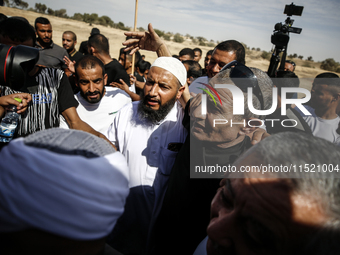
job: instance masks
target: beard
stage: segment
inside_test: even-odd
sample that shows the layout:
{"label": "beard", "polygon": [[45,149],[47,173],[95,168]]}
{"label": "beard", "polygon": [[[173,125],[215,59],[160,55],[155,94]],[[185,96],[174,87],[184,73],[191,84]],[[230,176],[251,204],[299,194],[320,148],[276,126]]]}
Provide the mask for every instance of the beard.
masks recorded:
{"label": "beard", "polygon": [[[105,90],[105,86],[103,86],[103,90],[100,92],[101,91],[96,91],[92,93],[90,92],[88,92],[84,93],[81,89],[80,91],[80,95],[88,102],[94,104],[94,103],[98,103],[102,98],[104,94]],[[93,98],[88,98],[88,96],[97,95],[98,93],[99,97],[97,98],[91,99]]]}
{"label": "beard", "polygon": [[140,119],[141,120],[145,120],[154,125],[159,123],[166,117],[173,107],[176,101],[176,95],[172,98],[166,103],[162,105],[160,99],[159,102],[159,108],[158,110],[154,110],[146,105],[146,100],[150,98],[149,96],[145,96],[143,90],[141,90],[140,95],[141,99],[138,105],[138,115]]}

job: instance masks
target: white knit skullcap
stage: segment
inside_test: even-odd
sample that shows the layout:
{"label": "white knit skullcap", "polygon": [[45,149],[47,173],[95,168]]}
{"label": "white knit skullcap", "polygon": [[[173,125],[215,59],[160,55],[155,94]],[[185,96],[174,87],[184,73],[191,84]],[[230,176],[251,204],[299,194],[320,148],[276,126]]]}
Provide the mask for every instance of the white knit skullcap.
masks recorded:
{"label": "white knit skullcap", "polygon": [[91,134],[76,130],[54,129],[48,129],[23,138],[14,139],[0,151],[0,233],[15,232],[31,228],[40,230],[60,236],[76,240],[95,240],[107,236],[112,230],[117,220],[123,212],[126,198],[129,192],[128,183],[128,168],[125,158],[120,152],[116,152],[107,141]]}
{"label": "white knit skullcap", "polygon": [[187,78],[187,72],[185,67],[182,63],[182,62],[175,58],[171,57],[158,57],[154,62],[151,67],[155,67],[154,66],[162,68],[168,71],[174,75],[178,80],[180,82],[181,86],[184,86],[186,82]]}

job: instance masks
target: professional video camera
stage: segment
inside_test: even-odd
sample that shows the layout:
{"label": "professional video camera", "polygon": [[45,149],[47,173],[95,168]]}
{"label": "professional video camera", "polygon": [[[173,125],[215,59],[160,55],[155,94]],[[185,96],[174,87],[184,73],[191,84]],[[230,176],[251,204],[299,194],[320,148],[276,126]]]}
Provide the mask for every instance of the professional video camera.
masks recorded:
{"label": "professional video camera", "polygon": [[22,45],[14,46],[16,47],[0,44],[0,85],[11,87],[12,89],[17,90],[25,86],[26,75],[33,69],[39,58],[39,50],[35,48]]}
{"label": "professional video camera", "polygon": [[274,32],[271,37],[271,41],[275,46],[270,62],[267,74],[271,77],[275,77],[275,73],[278,65],[280,61],[280,53],[283,52],[280,66],[278,70],[283,70],[285,65],[287,50],[289,39],[289,33],[293,33],[300,34],[302,30],[301,28],[292,27],[294,21],[290,17],[294,15],[301,16],[304,6],[297,6],[293,3],[285,6],[284,14],[288,16],[284,24],[280,23],[277,23],[274,28]]}

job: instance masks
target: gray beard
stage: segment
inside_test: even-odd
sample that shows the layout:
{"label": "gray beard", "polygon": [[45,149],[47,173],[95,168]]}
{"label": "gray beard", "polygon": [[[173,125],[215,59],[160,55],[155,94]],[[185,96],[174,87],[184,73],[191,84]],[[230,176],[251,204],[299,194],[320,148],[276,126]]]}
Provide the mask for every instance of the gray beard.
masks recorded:
{"label": "gray beard", "polygon": [[160,105],[158,110],[154,110],[147,106],[146,105],[146,98],[142,89],[140,95],[141,96],[140,103],[139,101],[138,108],[138,115],[141,121],[145,120],[149,123],[153,125],[159,124],[162,120],[166,117],[173,107],[176,101],[176,95],[166,103],[164,105]]}

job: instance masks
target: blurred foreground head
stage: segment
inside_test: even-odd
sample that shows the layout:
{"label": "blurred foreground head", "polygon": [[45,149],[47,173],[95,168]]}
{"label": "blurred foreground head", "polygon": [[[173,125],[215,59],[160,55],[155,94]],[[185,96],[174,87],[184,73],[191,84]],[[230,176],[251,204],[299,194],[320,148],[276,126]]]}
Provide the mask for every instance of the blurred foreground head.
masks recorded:
{"label": "blurred foreground head", "polygon": [[0,236],[3,243],[0,254],[46,254],[46,250],[50,254],[98,254],[104,249],[105,239],[114,227],[117,220],[124,211],[125,200],[129,192],[128,183],[128,170],[126,161],[122,155],[114,150],[108,142],[91,134],[76,130],[48,129],[31,135],[27,137],[14,140],[1,150],[0,175]]}
{"label": "blurred foreground head", "polygon": [[[236,173],[229,176],[233,179],[224,179],[212,202],[211,209],[211,220],[207,230],[209,238],[207,245],[208,254],[340,254],[340,248],[340,183],[339,164],[340,152],[337,146],[323,139],[308,135],[288,132],[283,132],[267,138],[251,148],[235,162]],[[267,167],[267,173],[256,172]],[[249,171],[244,173],[240,171]]]}

